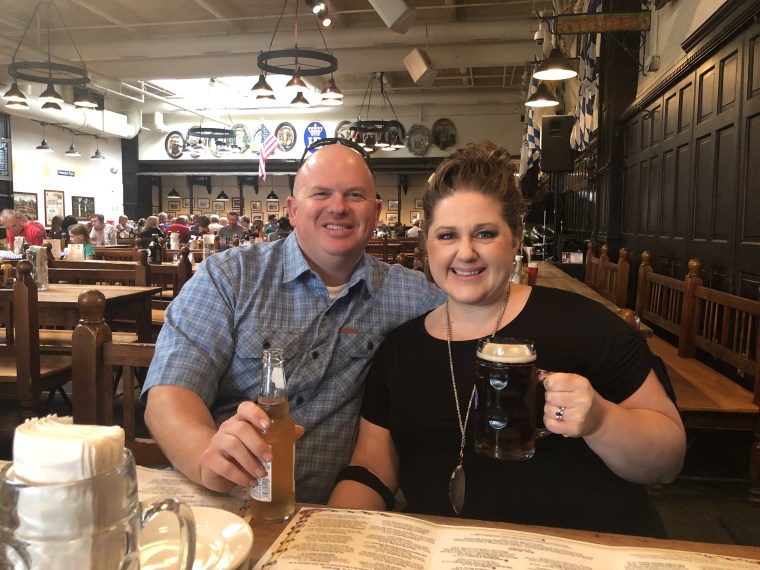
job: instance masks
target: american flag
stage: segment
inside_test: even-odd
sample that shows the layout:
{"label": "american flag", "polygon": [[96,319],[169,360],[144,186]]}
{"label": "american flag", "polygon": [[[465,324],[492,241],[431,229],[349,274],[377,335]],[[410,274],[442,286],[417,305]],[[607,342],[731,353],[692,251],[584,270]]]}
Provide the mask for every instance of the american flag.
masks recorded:
{"label": "american flag", "polygon": [[[585,47],[581,49],[578,80],[579,85],[578,102],[574,112],[575,122],[570,141],[572,148],[581,151],[589,144],[592,130],[595,101],[598,90],[595,70],[596,58],[596,34],[592,33],[585,36]],[[588,0],[587,13],[596,13],[600,7],[602,0]]]}
{"label": "american flag", "polygon": [[[523,139],[521,154],[521,160],[519,174],[521,180],[527,172],[540,157],[540,117],[534,107],[528,107],[526,118],[526,132]],[[532,76],[527,96],[528,98],[534,94],[538,88],[539,80]]]}
{"label": "american flag", "polygon": [[259,162],[259,177],[262,181],[266,179],[266,166],[265,168],[266,159],[274,153],[279,143],[275,137],[262,122],[261,127],[261,144]]}

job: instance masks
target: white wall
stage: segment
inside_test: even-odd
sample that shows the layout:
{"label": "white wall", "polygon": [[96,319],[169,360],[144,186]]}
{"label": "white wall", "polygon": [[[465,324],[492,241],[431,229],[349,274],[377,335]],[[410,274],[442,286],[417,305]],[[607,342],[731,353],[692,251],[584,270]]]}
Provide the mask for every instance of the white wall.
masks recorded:
{"label": "white wall", "polygon": [[[659,10],[652,10],[652,24],[651,29],[646,38],[646,44],[644,48],[644,73],[640,72],[637,92],[637,96],[671,71],[686,55],[679,44],[702,24],[720,7],[728,0],[673,0]],[[654,72],[648,71],[652,55],[660,55],[660,61],[659,71]]]}
{"label": "white wall", "polygon": [[[65,216],[72,213],[72,196],[94,197],[96,213],[101,213],[108,219],[116,219],[123,209],[122,163],[121,139],[99,140],[100,149],[106,160],[90,160],[96,149],[96,139],[90,136],[75,136],[74,143],[82,156],[74,158],[64,154],[71,144],[71,133],[50,125],[45,128],[45,136],[54,151],[50,153],[35,150],[43,138],[42,124],[15,116],[11,116],[12,166],[14,192],[38,194],[38,219],[45,224],[45,211],[44,190],[59,190],[64,192]],[[75,172],[73,177],[58,174],[58,170]],[[111,168],[117,170],[115,174],[111,172]]]}

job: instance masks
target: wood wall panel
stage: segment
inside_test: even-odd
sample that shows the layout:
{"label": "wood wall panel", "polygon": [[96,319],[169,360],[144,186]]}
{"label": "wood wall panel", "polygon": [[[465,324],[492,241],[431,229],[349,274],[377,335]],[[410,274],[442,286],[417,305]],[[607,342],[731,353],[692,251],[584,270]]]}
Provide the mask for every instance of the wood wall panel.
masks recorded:
{"label": "wood wall panel", "polygon": [[662,125],[661,117],[662,117],[661,111],[661,107],[659,105],[651,108],[651,133],[650,137],[651,145],[653,146],[660,142],[660,136]]}
{"label": "wood wall panel", "polygon": [[760,95],[760,37],[756,36],[749,39],[748,46],[748,57],[749,61],[748,70],[749,70],[747,82],[747,99],[752,99]]}
{"label": "wood wall panel", "polygon": [[642,236],[646,234],[646,226],[649,208],[649,162],[646,160],[640,163],[639,180],[638,194],[639,200],[638,206],[636,209],[637,216],[636,218],[635,233]]}
{"label": "wood wall panel", "polygon": [[689,218],[688,211],[692,185],[690,176],[691,170],[691,147],[688,143],[676,148],[676,157],[677,165],[676,169],[677,175],[675,187],[675,201],[674,206],[676,214],[674,236],[681,238],[686,238],[689,227]]}
{"label": "wood wall panel", "polygon": [[697,140],[695,144],[695,155],[694,200],[692,204],[692,217],[693,227],[691,235],[692,240],[699,241],[707,241],[709,236],[713,189],[714,155],[714,138],[708,134]]}
{"label": "wood wall panel", "polygon": [[698,105],[697,122],[702,123],[710,119],[714,114],[715,96],[715,68],[712,66],[700,74],[698,80]]}
{"label": "wood wall panel", "polygon": [[739,234],[738,239],[740,243],[760,244],[760,114],[748,118],[746,122],[746,141],[742,161],[747,165],[739,199],[740,208],[738,217]]}
{"label": "wood wall panel", "polygon": [[679,102],[678,94],[674,93],[665,99],[664,138],[666,140],[671,138],[677,132],[678,128]]}
{"label": "wood wall panel", "polygon": [[680,89],[679,98],[680,98],[679,117],[679,132],[682,132],[686,130],[691,126],[692,122],[694,100],[693,85],[689,83]]}
{"label": "wood wall panel", "polygon": [[658,156],[655,156],[650,159],[649,166],[649,189],[648,211],[646,227],[646,235],[654,238],[658,231],[659,214],[660,210],[659,207],[661,198],[660,193],[660,170],[659,172],[660,162]]}
{"label": "wood wall panel", "polygon": [[[673,238],[675,233],[675,202],[676,196],[675,192],[661,192],[661,205],[660,236],[663,238]],[[675,149],[671,149],[663,152],[662,167],[662,179],[661,188],[676,188],[676,182],[677,162]]]}
{"label": "wood wall panel", "polygon": [[756,272],[739,272],[739,290],[738,295],[756,300],[760,300],[760,273]]}
{"label": "wood wall panel", "polygon": [[712,224],[710,239],[714,241],[727,243],[733,236],[735,225],[736,186],[738,165],[737,146],[737,130],[733,124],[719,130],[716,136],[717,148],[717,173],[713,187],[711,200],[712,206],[711,211],[707,207]]}
{"label": "wood wall panel", "polygon": [[735,51],[720,61],[720,89],[718,95],[718,112],[721,113],[732,110],[737,102],[737,87],[739,64],[738,53]]}

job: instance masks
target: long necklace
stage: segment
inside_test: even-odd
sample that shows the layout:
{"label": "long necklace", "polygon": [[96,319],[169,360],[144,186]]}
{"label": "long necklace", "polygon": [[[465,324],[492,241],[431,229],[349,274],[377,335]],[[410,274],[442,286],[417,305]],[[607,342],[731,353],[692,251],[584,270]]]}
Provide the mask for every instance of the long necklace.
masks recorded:
{"label": "long necklace", "polygon": [[[451,475],[449,485],[449,497],[452,507],[456,514],[461,514],[464,505],[465,491],[465,475],[463,465],[464,452],[466,435],[466,428],[476,390],[474,385],[467,406],[467,410],[463,422],[459,401],[451,348],[451,323],[449,315],[448,298],[444,307],[448,354],[452,383],[459,427],[461,436],[460,445],[459,461]],[[508,284],[506,295],[497,318],[493,332],[491,336],[495,336],[499,328],[500,323],[510,298],[511,284]]]}

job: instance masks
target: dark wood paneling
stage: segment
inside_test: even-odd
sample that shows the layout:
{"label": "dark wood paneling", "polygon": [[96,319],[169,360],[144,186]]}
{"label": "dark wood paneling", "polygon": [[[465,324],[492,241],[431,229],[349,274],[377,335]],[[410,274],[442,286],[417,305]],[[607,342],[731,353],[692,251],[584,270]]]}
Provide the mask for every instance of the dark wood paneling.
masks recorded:
{"label": "dark wood paneling", "polygon": [[716,136],[717,142],[717,175],[712,190],[712,203],[713,207],[710,216],[712,223],[711,240],[727,243],[732,240],[735,224],[735,207],[738,164],[736,151],[737,147],[737,130],[734,125],[730,125],[718,131]]}
{"label": "dark wood paneling", "polygon": [[690,174],[691,170],[690,166],[691,162],[691,147],[688,143],[677,148],[676,152],[677,168],[676,167],[677,177],[675,187],[675,210],[676,214],[675,223],[675,236],[681,238],[686,238],[689,226],[688,208],[691,192],[691,179]]}
{"label": "dark wood paneling", "polygon": [[739,242],[743,244],[760,244],[760,193],[758,189],[760,185],[760,114],[746,118],[746,142],[741,162],[746,164],[746,168],[739,201],[742,206],[738,213],[739,227]]}
{"label": "dark wood paneling", "polygon": [[638,208],[636,208],[637,216],[635,228],[635,233],[639,235],[646,235],[646,222],[648,217],[649,205],[649,162],[646,160],[640,163],[639,180],[638,194],[639,198]]}
{"label": "dark wood paneling", "polygon": [[678,131],[678,119],[680,106],[678,94],[674,93],[665,99],[665,110],[664,133],[664,137],[666,140],[672,137]]}
{"label": "dark wood paneling", "polygon": [[[676,196],[675,192],[666,191],[662,192],[660,230],[660,237],[665,238],[673,238],[675,233],[675,200]],[[677,170],[676,149],[671,149],[663,152],[662,169],[662,183],[661,187],[665,189],[672,189],[676,188],[676,174]]]}
{"label": "dark wood paneling", "polygon": [[649,189],[648,211],[646,229],[647,236],[654,238],[658,231],[659,206],[660,202],[660,173],[659,168],[660,164],[659,157],[655,156],[650,159],[649,168]]}
{"label": "dark wood paneling", "polygon": [[679,96],[680,97],[679,118],[679,132],[685,131],[691,126],[692,122],[694,97],[692,84],[690,83],[681,88]]}
{"label": "dark wood paneling", "polygon": [[709,238],[710,220],[712,215],[711,208],[714,167],[713,163],[714,151],[714,141],[712,135],[707,135],[696,141],[695,148],[695,160],[694,199],[692,206],[693,231],[691,236],[694,241],[705,241]]}

